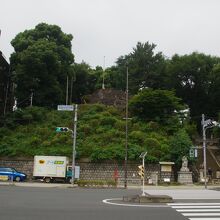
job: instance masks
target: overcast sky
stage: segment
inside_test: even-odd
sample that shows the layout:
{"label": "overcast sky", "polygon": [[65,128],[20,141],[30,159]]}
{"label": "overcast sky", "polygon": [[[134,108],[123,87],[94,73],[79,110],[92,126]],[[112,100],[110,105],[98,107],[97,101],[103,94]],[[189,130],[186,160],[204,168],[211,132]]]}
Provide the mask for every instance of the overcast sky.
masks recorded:
{"label": "overcast sky", "polygon": [[0,42],[0,49],[8,60],[13,49],[10,43],[13,38],[19,33],[27,29],[32,29],[39,23],[44,22],[60,26],[63,32],[72,34],[74,38],[72,42],[72,50],[75,56],[75,61],[79,64],[82,60],[94,67],[98,65],[108,67],[115,64],[114,63],[119,56],[130,53],[138,41],[143,42],[149,42],[157,45],[156,51],[161,51],[165,55],[170,57],[176,53],[181,55],[191,53],[194,51],[202,52],[208,54],[220,56],[220,0],[0,0],[0,27],[1,31]]}

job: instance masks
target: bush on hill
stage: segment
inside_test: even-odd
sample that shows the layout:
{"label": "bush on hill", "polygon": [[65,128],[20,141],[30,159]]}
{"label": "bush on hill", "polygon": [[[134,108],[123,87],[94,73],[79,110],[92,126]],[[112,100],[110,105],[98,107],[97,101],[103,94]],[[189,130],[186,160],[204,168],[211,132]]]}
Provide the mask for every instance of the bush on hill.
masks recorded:
{"label": "bush on hill", "polygon": [[[14,112],[7,116],[4,126],[0,128],[0,156],[18,156],[32,157],[35,155],[65,155],[71,157],[72,153],[72,139],[70,133],[55,133],[55,127],[73,127],[73,113],[53,110],[49,110],[45,108],[35,107],[31,107]],[[77,134],[76,155],[77,159],[84,158],[88,158],[93,161],[114,160],[123,161],[125,153],[125,126],[124,113],[112,107],[107,107],[103,105],[97,104],[95,105],[83,105],[79,106],[79,111],[77,129]],[[188,154],[188,148],[191,147],[191,143],[186,132],[182,135],[177,135],[180,130],[180,125],[176,125],[172,135],[170,133],[170,128],[162,126],[156,122],[143,122],[135,118],[128,121],[128,156],[129,160],[139,160],[140,153],[144,151],[148,151],[148,155],[146,159],[149,162],[157,162],[163,160],[179,160],[179,157]],[[184,146],[183,150],[175,149]],[[175,139],[179,138],[176,145]],[[180,156],[175,156],[177,151]]]}

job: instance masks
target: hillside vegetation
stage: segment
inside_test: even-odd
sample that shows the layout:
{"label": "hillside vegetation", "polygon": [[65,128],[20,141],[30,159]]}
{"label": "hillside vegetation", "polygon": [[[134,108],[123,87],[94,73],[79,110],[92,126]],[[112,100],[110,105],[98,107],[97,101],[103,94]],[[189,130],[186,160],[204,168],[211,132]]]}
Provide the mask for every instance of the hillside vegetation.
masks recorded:
{"label": "hillside vegetation", "polygon": [[[55,133],[55,127],[73,127],[73,113],[46,109],[41,107],[29,107],[24,109],[16,111],[10,115],[8,115],[3,127],[0,130],[0,155],[10,157],[14,156],[31,157],[35,155],[65,155],[71,157],[72,151],[72,138],[70,132]],[[77,159],[88,158],[92,161],[115,160],[120,161],[124,160],[125,150],[125,127],[124,112],[120,111],[113,107],[107,107],[103,105],[98,104],[94,105],[79,105],[77,129]],[[155,122],[146,122],[133,117],[129,122],[128,127],[129,131],[128,136],[128,154],[129,160],[138,160],[140,153],[144,151],[148,151],[147,162],[157,162],[163,160],[171,160],[177,162],[180,160],[182,155],[187,154],[189,149],[192,145],[190,139],[185,130],[174,121],[170,121],[168,126],[162,126]]]}

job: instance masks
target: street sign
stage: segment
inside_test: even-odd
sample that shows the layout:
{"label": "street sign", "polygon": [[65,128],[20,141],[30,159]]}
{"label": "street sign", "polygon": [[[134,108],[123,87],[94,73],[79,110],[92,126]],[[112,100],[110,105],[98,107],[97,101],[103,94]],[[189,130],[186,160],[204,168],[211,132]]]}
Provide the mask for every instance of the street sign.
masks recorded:
{"label": "street sign", "polygon": [[74,106],[72,105],[58,105],[57,108],[58,111],[74,111]]}
{"label": "street sign", "polygon": [[142,158],[146,158],[145,157],[147,154],[147,152],[142,152],[140,156],[138,157]]}
{"label": "street sign", "polygon": [[198,156],[198,150],[196,149],[194,149],[194,155],[196,159]]}

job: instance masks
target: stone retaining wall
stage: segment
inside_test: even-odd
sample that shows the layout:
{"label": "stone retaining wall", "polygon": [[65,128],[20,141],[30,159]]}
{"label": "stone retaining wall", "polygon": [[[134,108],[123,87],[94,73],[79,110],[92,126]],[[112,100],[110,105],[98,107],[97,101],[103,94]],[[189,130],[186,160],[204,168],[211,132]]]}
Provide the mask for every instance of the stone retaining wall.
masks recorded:
{"label": "stone retaining wall", "polygon": [[[124,181],[124,164],[114,163],[99,163],[83,162],[79,162],[75,164],[79,166],[80,166],[80,179],[93,180],[103,180],[114,179],[116,172],[118,176],[118,180],[121,185]],[[28,175],[28,179],[31,179],[33,174],[33,165],[34,161],[32,160],[22,160],[0,159],[0,167],[12,167],[19,171],[26,173]],[[128,163],[127,168],[127,176],[128,184],[139,184],[141,183],[140,178],[138,174],[138,165],[140,165],[140,162],[139,164],[135,163]],[[146,164],[145,167],[145,180],[147,183],[147,180],[153,176],[151,175],[157,173],[158,175],[158,181],[162,176],[164,179],[164,174],[160,172],[160,165],[154,164]],[[170,175],[173,177],[173,173]],[[173,181],[173,178],[170,179]]]}
{"label": "stone retaining wall", "polygon": [[31,178],[33,174],[33,160],[0,160],[0,167],[10,167],[14,168],[19,171],[22,172],[26,173],[28,177],[28,179],[32,179]]}

